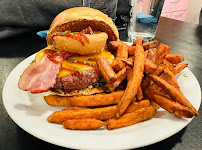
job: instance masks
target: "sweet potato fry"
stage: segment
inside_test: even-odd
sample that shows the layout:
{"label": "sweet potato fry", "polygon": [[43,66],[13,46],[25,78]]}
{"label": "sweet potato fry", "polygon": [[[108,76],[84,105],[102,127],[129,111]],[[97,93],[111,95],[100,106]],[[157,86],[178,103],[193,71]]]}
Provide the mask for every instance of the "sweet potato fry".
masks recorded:
{"label": "sweet potato fry", "polygon": [[162,63],[162,62],[165,57],[169,52],[170,51],[170,47],[166,45],[161,43],[158,48],[157,53],[157,55],[156,62],[155,62],[157,65]]}
{"label": "sweet potato fry", "polygon": [[107,45],[108,50],[111,51],[117,50],[119,45],[121,45],[119,44],[123,42],[121,41],[110,41]]}
{"label": "sweet potato fry", "polygon": [[136,46],[137,44],[142,45],[143,45],[144,41],[142,38],[138,37],[137,37],[135,41],[134,39],[132,46]]}
{"label": "sweet potato fry", "polygon": [[107,122],[107,128],[110,130],[123,127],[129,126],[134,124],[137,123],[147,120],[153,117],[156,113],[157,108],[154,106],[147,106],[149,107],[144,107],[137,110],[133,112],[129,113],[127,113],[122,116],[118,119],[109,119]]}
{"label": "sweet potato fry", "polygon": [[107,120],[115,117],[115,113],[117,106],[115,105],[113,106],[112,106],[90,109],[90,108],[75,110],[67,110],[57,111],[50,115],[47,120],[51,123],[61,123],[65,121],[65,120],[72,119],[83,119],[88,118],[102,120]]}
{"label": "sweet potato fry", "polygon": [[146,58],[150,60],[154,63],[156,62],[157,54],[157,49],[156,48],[152,48],[147,51],[147,54]]}
{"label": "sweet potato fry", "polygon": [[136,48],[135,46],[128,46],[128,54],[129,56],[133,56]]}
{"label": "sweet potato fry", "polygon": [[69,107],[76,106],[81,106],[85,107],[90,106],[101,106],[108,105],[117,104],[120,99],[122,98],[124,91],[115,91],[117,92],[113,92],[108,94],[101,93],[103,94],[99,94],[87,96],[72,96],[74,97],[60,96],[54,95],[44,96],[44,98],[48,105],[55,106],[65,106]]}
{"label": "sweet potato fry", "polygon": [[158,44],[158,41],[156,40],[152,41],[143,43],[143,46],[144,50],[148,50],[152,48],[156,48]]}
{"label": "sweet potato fry", "polygon": [[[89,108],[71,107],[67,109],[65,109],[61,111],[57,111],[50,115],[47,120],[51,123],[57,123],[59,124],[65,121],[65,120],[74,119],[84,119],[88,118],[102,120],[107,120],[113,118],[115,118],[116,113],[117,105],[113,105],[115,106],[110,106],[98,108]],[[145,102],[134,102],[129,105],[129,108],[128,112],[131,112],[136,110],[139,108],[145,107],[147,104],[148,106],[148,102],[144,101]]]}
{"label": "sweet potato fry", "polygon": [[152,100],[156,103],[161,107],[168,111],[168,112],[172,113],[177,116],[180,117],[190,118],[194,116],[194,112],[189,108],[180,104],[181,103],[178,103],[164,96],[160,95],[157,94],[151,91],[148,90],[150,89],[146,89],[146,94],[149,99]]}
{"label": "sweet potato fry", "polygon": [[[141,84],[141,88],[144,89],[149,85],[151,80],[147,74],[146,74],[143,79]],[[166,66],[163,64],[161,64],[157,66],[157,68],[153,73],[153,75],[159,75],[162,71],[163,73],[163,69],[164,70]]]}
{"label": "sweet potato fry", "polygon": [[167,65],[165,66],[168,67],[171,72],[174,72],[174,64],[171,63],[165,59],[163,60],[163,64]]}
{"label": "sweet potato fry", "polygon": [[180,90],[179,86],[177,82],[177,80],[173,72],[171,72],[167,67],[164,69],[164,73],[161,74],[160,77],[161,78],[165,80],[167,82],[173,86],[177,89]]}
{"label": "sweet potato fry", "polygon": [[97,58],[97,63],[100,69],[103,76],[107,82],[108,83],[113,83],[116,79],[117,78],[115,73],[111,66],[110,65],[108,60],[107,57],[100,57],[102,58]]}
{"label": "sweet potato fry", "polygon": [[137,44],[136,46],[135,55],[133,71],[132,76],[133,74],[131,81],[130,79],[127,85],[126,89],[122,98],[118,103],[117,111],[116,116],[118,118],[122,115],[127,108],[130,103],[134,98],[137,93],[137,91],[141,83],[143,75],[144,67],[145,58],[144,54],[144,50],[142,46],[143,45]]}
{"label": "sweet potato fry", "polygon": [[184,62],[184,58],[182,54],[167,54],[165,58],[166,60],[173,64],[178,64],[182,62],[183,60]]}
{"label": "sweet potato fry", "polygon": [[185,63],[181,64],[177,64],[174,68],[174,72],[173,70],[174,74],[178,74],[179,73],[185,68],[189,65],[187,64],[183,64]]}
{"label": "sweet potato fry", "polygon": [[113,92],[116,88],[117,87],[119,86],[126,77],[126,67],[124,67],[124,68],[120,70],[117,74],[117,77],[115,82],[111,83],[108,83],[104,86],[108,88],[110,92]]}
{"label": "sweet potato fry", "polygon": [[[126,64],[126,65],[133,66],[133,59],[131,62],[131,59],[127,58],[129,59],[119,59]],[[130,56],[130,58],[131,58],[131,57]]]}
{"label": "sweet potato fry", "polygon": [[106,125],[106,123],[100,120],[94,119],[68,119],[70,120],[65,120],[63,123],[64,128],[72,130],[92,130],[102,127]]}
{"label": "sweet potato fry", "polygon": [[150,60],[146,58],[145,61],[144,67],[144,71],[147,73],[153,73],[157,68],[156,64],[154,63]]}
{"label": "sweet potato fry", "polygon": [[142,100],[138,102],[131,102],[131,103],[126,110],[125,113],[130,113],[135,111],[139,109],[144,107],[148,107],[150,104],[150,102],[147,98],[146,100]]}
{"label": "sweet potato fry", "polygon": [[139,101],[140,101],[144,98],[143,95],[142,89],[140,85],[139,87],[136,95],[136,100]]}
{"label": "sweet potato fry", "polygon": [[128,57],[128,45],[125,43],[121,43],[118,48],[116,56],[116,58],[112,64],[112,68],[116,71],[118,71],[122,69],[125,65],[120,59],[127,59]]}
{"label": "sweet potato fry", "polygon": [[153,75],[149,75],[154,83],[164,90],[171,98],[175,100],[181,104],[190,108],[195,114],[195,115],[199,115],[198,111],[194,108],[194,107],[186,98],[182,93],[173,86],[169,84],[169,83],[157,76]]}

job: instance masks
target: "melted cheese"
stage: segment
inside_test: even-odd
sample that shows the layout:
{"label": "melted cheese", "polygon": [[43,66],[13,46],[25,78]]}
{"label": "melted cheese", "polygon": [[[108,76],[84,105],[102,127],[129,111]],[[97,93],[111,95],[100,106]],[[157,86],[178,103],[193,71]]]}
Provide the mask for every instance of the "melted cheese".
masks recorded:
{"label": "melted cheese", "polygon": [[[114,55],[110,53],[110,52],[105,49],[104,50],[99,53],[100,54],[96,54],[85,56],[79,56],[69,57],[72,59],[77,61],[88,62],[89,62],[88,59],[90,58],[94,59],[92,58],[98,58],[106,56],[107,57],[110,64],[115,60]],[[95,69],[95,68],[88,65],[79,64],[72,62],[71,62],[64,60],[62,63],[62,68],[66,68],[69,69],[73,68],[77,68],[81,71],[86,71]],[[54,46],[49,46],[39,51],[37,55],[35,60],[38,61],[40,61],[44,54],[43,50],[48,49],[55,50],[57,50],[52,47]],[[69,75],[71,75],[71,72],[67,70],[61,69],[60,68],[59,74],[58,72],[57,77],[61,77]],[[97,61],[90,61],[90,63],[97,65],[96,62]]]}

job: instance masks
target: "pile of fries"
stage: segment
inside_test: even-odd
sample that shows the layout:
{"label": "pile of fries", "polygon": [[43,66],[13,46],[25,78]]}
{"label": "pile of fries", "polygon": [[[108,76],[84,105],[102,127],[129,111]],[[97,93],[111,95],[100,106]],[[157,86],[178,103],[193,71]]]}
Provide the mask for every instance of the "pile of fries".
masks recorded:
{"label": "pile of fries", "polygon": [[137,38],[130,47],[122,41],[111,41],[108,45],[108,49],[115,54],[116,57],[114,62],[110,65],[106,57],[98,58],[97,63],[103,76],[106,81],[105,88],[108,92],[96,95],[86,96],[63,97],[54,95],[46,96],[44,98],[49,105],[56,106],[67,106],[66,110],[56,111],[48,117],[48,122],[63,124],[64,128],[75,130],[90,130],[99,128],[103,126],[110,130],[127,126],[150,119],[156,114],[157,110],[161,107],[171,113],[178,117],[190,118],[199,115],[199,113],[185,97],[180,90],[175,75],[182,71],[189,64],[181,63],[185,58],[180,54],[169,54],[170,47],[164,44],[158,45],[158,41],[144,42],[142,38]]}

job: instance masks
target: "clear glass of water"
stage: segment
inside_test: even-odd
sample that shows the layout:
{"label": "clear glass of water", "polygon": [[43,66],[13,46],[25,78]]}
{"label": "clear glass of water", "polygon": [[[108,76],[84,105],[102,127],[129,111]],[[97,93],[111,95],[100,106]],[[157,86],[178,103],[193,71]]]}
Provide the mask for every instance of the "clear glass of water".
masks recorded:
{"label": "clear glass of water", "polygon": [[116,17],[117,6],[118,0],[83,0],[83,6],[88,7],[94,8],[99,10],[106,14],[114,21],[115,21]]}
{"label": "clear glass of water", "polygon": [[131,9],[130,14],[130,20],[128,28],[128,36],[131,41],[135,40],[137,37],[141,37],[142,38],[146,41],[150,41],[151,40],[155,37],[159,19],[160,17],[164,2],[164,0],[130,0]]}

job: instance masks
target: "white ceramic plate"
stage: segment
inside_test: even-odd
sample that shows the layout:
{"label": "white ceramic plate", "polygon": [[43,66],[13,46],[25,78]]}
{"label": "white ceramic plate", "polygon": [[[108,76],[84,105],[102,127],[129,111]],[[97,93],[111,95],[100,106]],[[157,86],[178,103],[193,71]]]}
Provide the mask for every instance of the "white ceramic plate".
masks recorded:
{"label": "white ceramic plate", "polygon": [[[70,148],[81,149],[102,149],[125,149],[136,148],[152,144],[158,142],[167,138],[171,136],[179,131],[185,127],[192,119],[182,119],[175,117],[171,114],[162,109],[159,109],[156,115],[150,120],[127,127],[122,128],[109,131],[103,128],[98,130],[90,131],[76,131],[68,130],[64,129],[62,125],[52,124],[47,122],[47,117],[55,111],[64,109],[60,107],[55,107],[47,105],[43,98],[43,94],[31,94],[28,92],[22,91],[18,89],[17,84],[20,76],[24,70],[30,63],[34,59],[36,54],[34,54],[23,61],[11,72],[6,81],[3,90],[3,99],[4,105],[8,113],[15,123],[23,129],[34,136],[47,142],[57,145]],[[199,84],[197,80],[190,70],[186,68],[181,73],[177,75],[178,82],[181,90],[184,94],[195,107],[198,111],[201,101],[201,90]]]}

